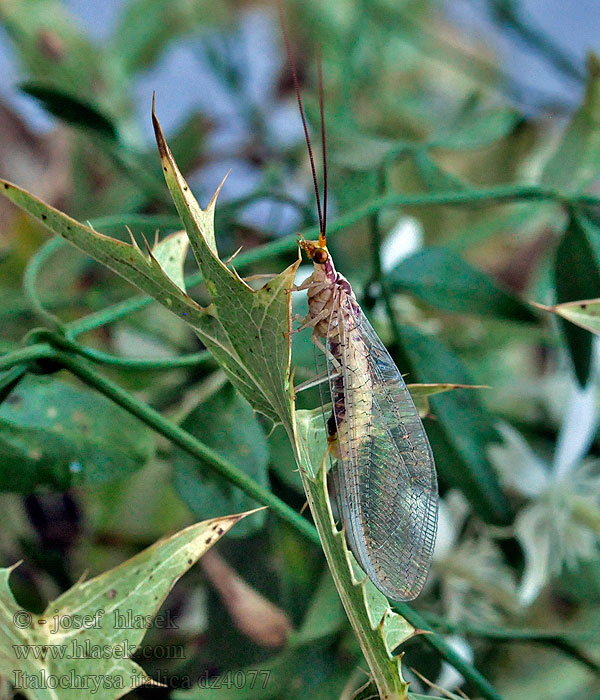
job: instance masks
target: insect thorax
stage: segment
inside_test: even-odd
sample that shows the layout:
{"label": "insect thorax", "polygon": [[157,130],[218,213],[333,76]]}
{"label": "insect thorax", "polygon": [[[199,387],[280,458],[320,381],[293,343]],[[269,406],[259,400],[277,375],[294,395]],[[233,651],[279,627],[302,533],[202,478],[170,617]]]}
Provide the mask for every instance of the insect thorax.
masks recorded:
{"label": "insect thorax", "polygon": [[324,339],[333,340],[338,335],[337,330],[339,322],[340,305],[347,307],[346,298],[355,299],[351,286],[344,276],[336,272],[332,261],[329,257],[325,264],[315,264],[312,276],[312,283],[308,290],[309,316],[315,319],[318,315],[323,317],[315,327],[315,334]]}

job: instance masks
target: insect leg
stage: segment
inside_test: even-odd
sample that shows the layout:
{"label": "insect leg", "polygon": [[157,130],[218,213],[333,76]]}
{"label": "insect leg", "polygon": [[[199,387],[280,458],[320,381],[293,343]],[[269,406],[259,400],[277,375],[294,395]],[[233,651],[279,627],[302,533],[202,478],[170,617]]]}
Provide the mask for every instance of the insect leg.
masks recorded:
{"label": "insect leg", "polygon": [[[317,375],[311,379],[304,382],[295,387],[295,392],[296,394],[302,391],[319,385],[327,381],[328,381],[329,377],[327,371],[318,375]],[[340,375],[336,373],[331,377],[334,378]]]}
{"label": "insect leg", "polygon": [[331,314],[331,310],[326,307],[320,312],[309,320],[303,318],[303,325],[297,330],[303,330],[307,328],[314,328],[318,323],[326,318]]}
{"label": "insect leg", "polygon": [[330,360],[334,366],[336,370],[336,374],[341,371],[341,367],[338,361],[328,348],[324,345],[318,336],[314,332],[311,337],[313,344],[327,356]]}
{"label": "insect leg", "polygon": [[292,330],[290,335],[294,335],[310,326],[306,324],[309,317],[305,317],[299,314],[295,314],[292,318],[292,320],[301,324],[298,328]]}
{"label": "insect leg", "polygon": [[302,291],[308,289],[314,282],[314,277],[312,274],[307,278],[299,285],[293,285],[289,290],[295,292],[298,291]]}
{"label": "insect leg", "polygon": [[313,282],[308,288],[313,291],[316,294],[326,288],[330,286],[330,282],[328,281],[324,281],[322,282]]}

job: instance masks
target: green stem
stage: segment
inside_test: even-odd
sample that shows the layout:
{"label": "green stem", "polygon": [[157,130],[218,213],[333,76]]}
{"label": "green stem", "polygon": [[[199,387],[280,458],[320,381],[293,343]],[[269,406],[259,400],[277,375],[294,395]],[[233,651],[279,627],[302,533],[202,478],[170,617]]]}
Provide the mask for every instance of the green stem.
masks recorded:
{"label": "green stem", "polygon": [[[44,358],[55,360],[85,383],[106,396],[193,456],[203,461],[212,469],[260,503],[267,506],[315,545],[322,545],[315,527],[272,493],[262,488],[250,477],[185,431],[108,379],[89,367],[82,361],[64,352],[58,352],[48,345],[36,344],[12,352],[0,358],[0,370],[9,369],[18,365]],[[424,641],[431,646],[477,688],[486,700],[499,700],[499,695],[487,693],[488,683],[475,668],[467,664],[436,633],[424,636]],[[428,629],[425,621],[407,605],[398,606],[399,612],[413,625],[422,629]]]}
{"label": "green stem", "polygon": [[24,272],[23,279],[23,292],[27,300],[36,314],[51,328],[60,328],[62,323],[59,317],[45,309],[38,296],[36,289],[36,282],[40,271],[50,256],[64,245],[65,241],[59,237],[51,239],[34,254],[27,265]]}
{"label": "green stem", "polygon": [[[437,635],[432,633],[424,635],[423,640],[438,652],[440,656],[456,669],[473,687],[477,689],[478,693],[487,700],[502,700],[500,695],[481,673],[473,666],[467,662]],[[397,603],[393,606],[404,618],[416,628],[423,631],[432,632],[431,628],[420,614],[406,603]]]}
{"label": "green stem", "polygon": [[580,650],[575,644],[587,641],[591,643],[597,640],[597,634],[591,631],[587,634],[575,632],[555,630],[518,629],[481,625],[466,622],[454,623],[435,615],[427,613],[426,618],[437,631],[467,635],[496,640],[502,642],[524,642],[540,644],[553,647],[565,654],[575,659],[596,673],[600,673],[600,665]]}
{"label": "green stem", "polygon": [[[377,212],[371,216],[370,225],[371,237],[372,245],[373,279],[377,281],[381,288],[381,296],[383,300],[390,325],[395,346],[401,348],[401,336],[400,331],[392,301],[392,294],[388,283],[387,276],[383,274],[381,256],[382,237]],[[378,169],[377,182],[378,190],[383,199],[386,185],[386,169],[384,164]]]}
{"label": "green stem", "polygon": [[[593,204],[600,205],[600,198],[589,195],[577,195],[570,198],[551,188],[533,185],[505,185],[499,187],[480,189],[469,189],[447,192],[431,192],[416,194],[390,194],[379,197],[347,214],[340,216],[328,226],[328,234],[335,234],[387,208],[418,206],[462,205],[475,203],[482,204],[495,204],[515,200],[543,201],[548,200],[566,204]],[[154,302],[153,298],[140,295],[114,305],[102,311],[65,325],[68,337],[72,337],[97,328],[146,307]],[[242,254],[236,257],[236,268],[240,270],[250,265],[280,255],[286,255],[297,250],[297,237],[292,235],[271,242]],[[203,281],[200,272],[186,277],[186,288],[190,288]],[[319,235],[318,225],[302,230],[301,235],[308,239],[315,238]]]}
{"label": "green stem", "polygon": [[592,629],[582,631],[565,629],[510,628],[497,626],[490,624],[480,624],[472,622],[452,622],[441,616],[428,612],[423,616],[430,625],[437,630],[446,633],[453,633],[463,635],[468,635],[503,641],[549,641],[557,639],[573,643],[592,643],[597,641],[598,633]]}
{"label": "green stem", "polygon": [[50,358],[54,355],[54,351],[48,344],[36,344],[15,350],[0,356],[0,371],[12,369],[14,367],[21,364],[26,364],[44,358]]}
{"label": "green stem", "polygon": [[299,531],[315,544],[320,545],[320,541],[315,529],[308,521],[275,495],[257,484],[250,476],[174,423],[164,417],[157,411],[90,367],[84,362],[65,352],[56,352],[54,359],[89,386],[95,389],[193,456],[207,464],[213,470],[259,503],[266,506]]}
{"label": "green stem", "polygon": [[12,391],[20,382],[27,372],[27,365],[17,365],[0,376],[0,404],[2,404]]}
{"label": "green stem", "polygon": [[66,350],[86,358],[96,363],[128,370],[146,370],[153,371],[168,370],[185,367],[196,367],[207,364],[215,364],[209,351],[203,351],[170,358],[155,359],[122,357],[94,349],[86,347],[58,333],[45,329],[41,329],[33,332],[29,337],[36,342],[46,342],[56,348]]}

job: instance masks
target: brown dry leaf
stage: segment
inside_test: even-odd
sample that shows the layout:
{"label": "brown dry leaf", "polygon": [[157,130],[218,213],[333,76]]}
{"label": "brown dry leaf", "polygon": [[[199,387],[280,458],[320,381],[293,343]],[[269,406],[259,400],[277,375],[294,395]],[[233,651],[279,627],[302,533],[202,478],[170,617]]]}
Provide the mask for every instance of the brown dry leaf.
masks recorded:
{"label": "brown dry leaf", "polygon": [[[41,135],[32,131],[18,114],[9,106],[0,102],[0,177],[7,177],[35,194],[53,206],[64,207],[70,195],[72,188],[71,157],[71,143],[67,128],[59,127],[48,133]],[[12,203],[2,199],[0,203],[0,231],[18,231],[23,228],[20,224],[18,210]],[[7,242],[2,241],[0,247]]]}
{"label": "brown dry leaf", "polygon": [[266,647],[279,647],[284,644],[288,635],[292,630],[292,624],[288,616],[278,607],[266,599],[240,577],[215,550],[211,550],[199,561],[207,577],[218,593],[239,631],[258,645]]}
{"label": "brown dry leaf", "polygon": [[0,102],[0,177],[7,177],[27,189],[53,206],[64,206],[64,201],[71,191],[72,181],[70,169],[70,155],[71,147],[68,129],[60,126],[45,134],[37,134],[31,130],[18,114],[10,107]]}

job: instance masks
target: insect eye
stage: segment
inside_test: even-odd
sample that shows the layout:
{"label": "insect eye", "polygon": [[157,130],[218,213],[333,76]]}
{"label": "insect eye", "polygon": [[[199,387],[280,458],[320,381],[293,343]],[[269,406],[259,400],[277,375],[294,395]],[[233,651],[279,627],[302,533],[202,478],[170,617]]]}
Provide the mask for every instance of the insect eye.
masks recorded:
{"label": "insect eye", "polygon": [[318,264],[322,264],[327,260],[328,256],[328,252],[322,249],[317,249],[319,250],[316,250],[313,256],[313,260]]}

